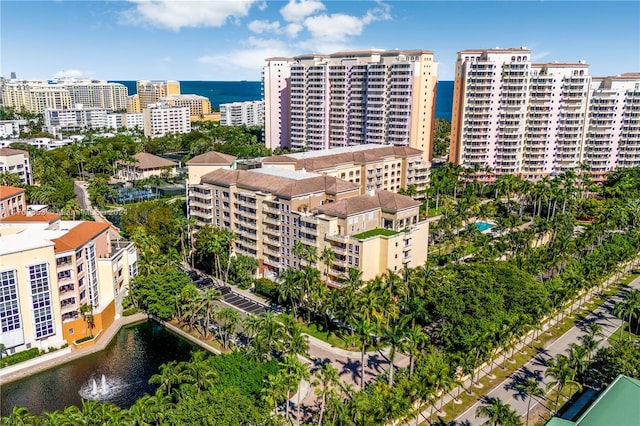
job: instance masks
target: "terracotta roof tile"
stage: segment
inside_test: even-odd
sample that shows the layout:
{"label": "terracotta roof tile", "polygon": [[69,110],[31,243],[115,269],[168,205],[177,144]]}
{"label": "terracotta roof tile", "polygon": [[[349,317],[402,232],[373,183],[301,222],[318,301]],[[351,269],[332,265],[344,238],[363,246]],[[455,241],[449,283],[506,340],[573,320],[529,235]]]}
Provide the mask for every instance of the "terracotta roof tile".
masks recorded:
{"label": "terracotta roof tile", "polygon": [[322,213],[329,213],[345,217],[353,214],[365,212],[377,209],[389,212],[396,212],[410,208],[414,208],[420,205],[420,202],[414,200],[410,197],[383,190],[377,192],[373,195],[363,195],[347,198],[337,202],[324,205],[316,209]]}
{"label": "terracotta roof tile", "polygon": [[8,216],[4,218],[0,219],[0,222],[7,223],[36,223],[41,222],[50,224],[60,219],[61,216],[58,214],[47,212],[36,212],[32,214],[28,214],[25,212],[21,212]]}
{"label": "terracotta roof tile", "polygon": [[28,151],[16,149],[8,148],[0,148],[0,156],[4,156],[17,155],[21,154],[26,156],[28,157],[29,155]]}
{"label": "terracotta roof tile", "polygon": [[155,169],[163,167],[174,167],[178,165],[176,162],[169,160],[163,158],[152,154],[146,153],[139,153],[132,156],[138,161],[133,163],[120,160],[118,163],[121,164],[134,164],[137,168],[142,170]]}
{"label": "terracotta roof tile", "polygon": [[333,177],[325,175],[313,176],[301,179],[297,179],[254,171],[232,170],[220,169],[204,175],[200,178],[203,183],[220,184],[225,186],[234,185],[243,188],[271,193],[287,198],[294,197],[315,192],[323,191],[332,194],[359,189],[359,185]]}
{"label": "terracotta roof tile", "polygon": [[217,152],[215,151],[210,151],[194,157],[185,164],[190,165],[205,165],[212,164],[219,165],[217,164],[229,165],[233,163],[237,158],[235,156]]}
{"label": "terracotta roof tile", "polygon": [[14,187],[8,186],[0,186],[0,199],[3,199],[11,197],[25,192],[25,189],[21,188]]}
{"label": "terracotta roof tile", "polygon": [[72,228],[71,230],[61,237],[56,239],[51,240],[55,245],[54,252],[63,252],[76,249],[82,246],[91,240],[109,229],[109,224],[105,223],[85,221]]}

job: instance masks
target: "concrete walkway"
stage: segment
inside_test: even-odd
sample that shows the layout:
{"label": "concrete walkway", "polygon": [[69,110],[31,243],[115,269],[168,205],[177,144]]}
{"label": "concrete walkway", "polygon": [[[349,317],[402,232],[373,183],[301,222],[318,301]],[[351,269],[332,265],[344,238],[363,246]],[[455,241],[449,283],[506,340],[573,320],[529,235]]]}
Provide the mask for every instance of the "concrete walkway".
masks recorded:
{"label": "concrete walkway", "polygon": [[72,361],[94,353],[104,350],[121,328],[128,325],[148,320],[147,314],[137,313],[136,314],[116,319],[113,324],[98,337],[96,343],[90,347],[74,350],[70,347],[37,357],[24,362],[0,369],[0,385],[6,384]]}

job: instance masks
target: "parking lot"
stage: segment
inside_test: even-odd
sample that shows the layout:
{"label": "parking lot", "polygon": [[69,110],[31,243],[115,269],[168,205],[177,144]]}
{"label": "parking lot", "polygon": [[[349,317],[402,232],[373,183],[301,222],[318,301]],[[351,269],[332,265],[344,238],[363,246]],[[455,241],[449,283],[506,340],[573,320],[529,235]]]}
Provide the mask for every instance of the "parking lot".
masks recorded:
{"label": "parking lot", "polygon": [[219,287],[222,294],[225,302],[239,309],[252,314],[258,315],[266,311],[267,307],[259,303],[233,292],[231,288],[227,287]]}

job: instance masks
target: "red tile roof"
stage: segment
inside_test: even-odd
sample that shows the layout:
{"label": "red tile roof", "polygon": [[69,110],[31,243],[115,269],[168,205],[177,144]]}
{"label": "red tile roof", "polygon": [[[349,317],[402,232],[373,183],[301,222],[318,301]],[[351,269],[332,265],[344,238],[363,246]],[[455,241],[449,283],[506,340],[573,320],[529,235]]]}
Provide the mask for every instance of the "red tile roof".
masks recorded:
{"label": "red tile roof", "polygon": [[61,216],[58,214],[47,212],[37,212],[29,213],[25,212],[21,212],[6,217],[1,219],[0,218],[0,222],[7,223],[36,223],[41,222],[50,224],[60,219]]}
{"label": "red tile roof", "polygon": [[190,165],[207,165],[211,164],[218,165],[230,165],[238,158],[234,156],[214,151],[210,151],[203,154],[194,157],[185,164]]}
{"label": "red tile roof", "polygon": [[14,196],[25,192],[25,189],[21,188],[14,187],[8,186],[0,186],[0,200]]}
{"label": "red tile roof", "polygon": [[76,226],[60,238],[54,239],[52,241],[55,245],[54,252],[63,252],[77,249],[96,237],[109,229],[109,224],[105,223],[85,221]]}

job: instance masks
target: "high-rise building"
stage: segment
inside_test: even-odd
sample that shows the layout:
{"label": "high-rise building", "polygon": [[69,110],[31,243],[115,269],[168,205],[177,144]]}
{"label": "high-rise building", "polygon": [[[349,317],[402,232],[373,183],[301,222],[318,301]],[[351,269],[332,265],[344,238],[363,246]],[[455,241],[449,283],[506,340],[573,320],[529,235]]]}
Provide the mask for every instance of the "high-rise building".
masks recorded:
{"label": "high-rise building", "polygon": [[24,108],[31,113],[43,113],[45,108],[56,109],[66,109],[75,108],[81,105],[87,108],[99,108],[114,111],[127,109],[127,87],[118,83],[110,83],[100,80],[85,80],[67,79],[54,82],[29,80],[6,80],[0,83],[0,89],[3,105],[20,110]]}
{"label": "high-rise building", "polygon": [[432,52],[423,50],[369,50],[340,52],[328,55],[304,55],[291,58],[267,58],[263,73],[263,82],[265,105],[265,139],[268,147],[315,150],[365,144],[383,144],[406,145],[423,151],[425,160],[431,160],[433,122],[435,111],[435,93],[437,78],[437,63]]}
{"label": "high-rise building", "polygon": [[158,103],[154,104],[150,104],[143,110],[144,118],[144,132],[145,136],[156,137],[163,136],[167,134],[172,134],[187,133],[191,131],[190,112],[190,107],[173,107],[166,103]]}
{"label": "high-rise building", "polygon": [[56,136],[62,131],[74,131],[90,129],[103,129],[108,128],[108,122],[107,118],[109,110],[100,108],[84,108],[81,104],[76,107],[68,109],[55,109],[45,108],[43,113],[44,123],[44,127],[46,131]]}
{"label": "high-rise building", "polygon": [[161,102],[163,98],[172,95],[180,95],[180,83],[177,81],[157,81],[141,80],[136,82],[137,95],[140,109],[135,111],[128,111],[131,112],[141,112],[148,107],[148,105]]}
{"label": "high-rise building", "polygon": [[43,113],[45,108],[62,109],[68,109],[73,107],[73,103],[69,91],[64,87],[50,84],[46,81],[22,80],[3,80],[0,83],[0,99],[3,106],[13,108],[17,111],[24,109],[30,113],[39,114]]}
{"label": "high-rise building", "polygon": [[190,115],[193,117],[202,117],[211,114],[211,104],[209,99],[203,96],[192,94],[175,94],[164,97],[159,101],[165,102],[172,106],[181,107],[190,107]]}
{"label": "high-rise building", "polygon": [[220,104],[220,124],[228,126],[239,126],[243,125],[250,126],[263,126],[265,121],[264,102],[262,101],[247,101],[243,102],[237,102]]}
{"label": "high-rise building", "polygon": [[[458,53],[453,99],[450,162],[477,169],[479,179],[490,180],[501,174],[515,174],[527,179],[535,180],[578,168],[583,163],[599,173],[638,162],[638,116],[633,114],[633,103],[637,98],[640,74],[628,74],[620,77],[596,78],[590,76],[588,65],[581,61],[574,63],[552,63],[536,64],[531,62],[531,51],[525,48],[465,50]],[[617,145],[626,146],[625,161],[619,162]]]}

